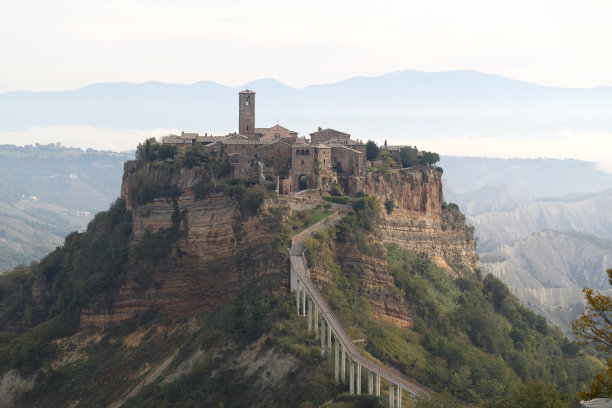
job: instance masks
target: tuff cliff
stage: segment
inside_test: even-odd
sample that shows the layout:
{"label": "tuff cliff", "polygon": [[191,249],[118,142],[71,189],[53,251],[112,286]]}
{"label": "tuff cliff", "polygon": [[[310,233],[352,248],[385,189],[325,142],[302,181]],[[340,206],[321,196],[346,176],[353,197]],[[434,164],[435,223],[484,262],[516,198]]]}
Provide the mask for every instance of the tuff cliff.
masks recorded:
{"label": "tuff cliff", "polygon": [[424,253],[451,276],[473,275],[477,267],[477,259],[473,229],[468,227],[465,219],[456,205],[443,203],[441,170],[425,168],[418,170],[394,170],[385,175],[372,172],[362,177],[350,177],[347,189],[353,195],[365,194],[375,196],[381,204],[380,221],[366,237],[371,249],[367,255],[354,242],[342,243],[332,240],[329,244],[332,250],[336,264],[314,263],[311,269],[311,279],[321,292],[326,292],[328,287],[333,285],[337,268],[355,277],[358,293],[368,300],[372,311],[377,317],[401,327],[412,327],[414,323],[414,312],[395,288],[394,279],[389,272],[384,243],[396,243],[403,247],[418,253]]}
{"label": "tuff cliff", "polygon": [[442,172],[436,169],[410,170],[403,169],[384,176],[373,172],[361,177],[354,177],[351,181],[351,190],[362,191],[370,195],[376,195],[382,203],[392,203],[392,211],[383,211],[381,223],[376,235],[381,241],[397,243],[406,248],[421,253],[425,253],[439,265],[451,273],[458,268],[472,272],[477,269],[477,258],[473,229],[468,227],[465,219],[456,206],[444,203],[442,189]]}
{"label": "tuff cliff", "polygon": [[[154,265],[141,262],[134,262],[113,302],[109,303],[105,295],[96,297],[81,313],[81,325],[103,325],[129,318],[153,308],[168,318],[176,318],[197,310],[213,310],[226,302],[243,282],[247,281],[272,293],[281,293],[288,288],[288,270],[285,256],[277,249],[279,229],[274,227],[284,220],[273,213],[275,208],[287,205],[295,209],[311,208],[316,204],[311,193],[305,200],[265,200],[256,215],[247,214],[227,190],[211,188],[211,175],[198,165],[190,169],[163,162],[139,164],[131,160],[125,164],[121,193],[132,216],[133,228],[132,249],[158,235],[168,239],[161,244],[171,246],[171,252]],[[443,203],[441,176],[434,168],[415,171],[393,171],[385,176],[374,173],[352,178],[350,189],[377,196],[382,204],[393,202],[393,211],[381,211],[381,221],[370,238],[382,248],[382,242],[395,242],[413,251],[425,253],[451,274],[475,271],[477,258],[474,248],[474,240],[461,214]],[[354,270],[358,277],[364,296],[369,300],[376,315],[399,326],[412,326],[413,319],[403,300],[393,290],[393,278],[389,275],[386,261],[380,257],[364,255],[349,244],[337,244],[334,249],[336,257],[343,270]],[[313,281],[323,286],[327,279],[324,272],[313,270]],[[202,193],[202,186],[208,186],[208,190]]]}
{"label": "tuff cliff", "polygon": [[103,297],[97,297],[81,314],[81,325],[102,325],[128,318],[153,308],[168,318],[176,318],[197,310],[213,310],[226,302],[245,280],[272,293],[286,290],[288,283],[286,257],[274,249],[276,233],[272,227],[274,218],[269,209],[272,202],[263,202],[257,215],[249,215],[239,209],[239,202],[224,191],[211,191],[201,198],[197,188],[209,180],[209,176],[201,167],[177,168],[171,163],[154,162],[141,165],[131,161],[126,163],[122,182],[121,195],[132,215],[133,225],[132,249],[145,239],[151,239],[152,234],[165,234],[169,240],[161,244],[171,246],[170,254],[155,265],[135,263],[128,273],[116,299],[110,307]]}

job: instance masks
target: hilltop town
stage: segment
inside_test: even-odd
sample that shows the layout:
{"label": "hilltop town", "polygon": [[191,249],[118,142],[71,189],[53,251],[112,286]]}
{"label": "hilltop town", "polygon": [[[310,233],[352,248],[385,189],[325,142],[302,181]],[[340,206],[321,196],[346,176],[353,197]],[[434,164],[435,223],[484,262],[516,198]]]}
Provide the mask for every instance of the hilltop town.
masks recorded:
{"label": "hilltop town", "polygon": [[178,154],[184,153],[188,147],[201,143],[207,152],[223,163],[229,164],[229,174],[231,178],[260,183],[267,181],[274,184],[274,188],[279,195],[307,189],[321,189],[326,186],[341,185],[347,193],[351,190],[349,181],[352,176],[362,176],[368,170],[433,165],[440,159],[436,153],[418,151],[417,147],[405,146],[387,146],[386,141],[384,145],[379,147],[372,141],[367,142],[351,139],[351,135],[334,129],[320,127],[307,138],[278,124],[269,128],[258,128],[255,121],[256,93],[248,89],[239,93],[239,123],[238,132],[222,136],[203,135],[184,132],[180,135],[170,135],[162,138],[162,145],[175,147]]}

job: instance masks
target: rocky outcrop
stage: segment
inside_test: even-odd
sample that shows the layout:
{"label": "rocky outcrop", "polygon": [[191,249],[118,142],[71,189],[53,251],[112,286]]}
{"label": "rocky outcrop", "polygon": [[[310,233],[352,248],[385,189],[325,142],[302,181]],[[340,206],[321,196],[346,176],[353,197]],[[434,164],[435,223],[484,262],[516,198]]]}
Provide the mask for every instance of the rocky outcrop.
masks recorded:
{"label": "rocky outcrop", "polygon": [[[174,230],[179,236],[169,258],[148,272],[143,270],[145,266],[136,264],[130,271],[111,308],[103,298],[97,298],[82,312],[81,325],[101,325],[131,317],[154,308],[165,317],[174,318],[198,310],[213,310],[227,301],[243,282],[248,282],[273,292],[284,291],[288,284],[288,270],[285,256],[273,247],[277,232],[271,228],[269,207],[274,203],[265,203],[258,216],[247,216],[240,212],[236,201],[222,192],[214,192],[204,199],[197,199],[193,188],[207,178],[200,168],[187,169],[183,168],[177,169],[171,164],[150,164],[140,168],[133,162],[127,162],[122,187],[122,195],[132,213],[134,246],[140,241],[147,231],[154,232]],[[133,195],[144,181],[173,194],[139,205]],[[147,279],[143,285],[143,274]]]}
{"label": "rocky outcrop", "polygon": [[[357,285],[356,291],[368,300],[373,313],[376,317],[394,324],[400,327],[413,327],[414,321],[410,309],[400,294],[395,289],[393,277],[389,274],[387,261],[384,256],[379,258],[368,256],[362,253],[353,244],[343,244],[332,243],[334,256],[341,269],[342,273],[354,275]],[[309,276],[314,285],[320,292],[325,293],[333,286],[333,277],[334,271],[327,270],[319,264],[309,269]]]}
{"label": "rocky outcrop", "polygon": [[460,265],[464,265],[471,272],[477,268],[477,257],[475,249],[475,240],[472,229],[468,228],[463,217],[457,209],[444,205],[443,198],[441,172],[434,169],[424,169],[420,171],[406,169],[392,172],[387,176],[371,173],[365,176],[352,178],[352,188],[360,188],[366,193],[378,196],[382,204],[391,202],[393,208],[391,212],[384,210],[378,234],[380,241],[393,242],[416,252],[425,253],[439,265],[451,273]]}
{"label": "rocky outcrop", "polygon": [[[110,303],[106,297],[98,296],[82,312],[81,325],[103,325],[129,318],[153,309],[165,317],[174,318],[199,310],[213,310],[227,301],[243,282],[259,286],[271,292],[282,293],[288,286],[287,257],[274,246],[278,231],[274,229],[278,223],[270,209],[277,204],[267,200],[257,216],[249,216],[240,211],[238,202],[220,189],[209,188],[215,181],[200,166],[189,169],[171,163],[157,162],[141,165],[133,161],[126,163],[121,192],[133,220],[133,249],[148,233],[173,232],[172,250],[170,255],[153,266],[135,262],[116,296]],[[434,169],[392,171],[387,177],[370,172],[367,176],[350,178],[351,187],[380,198],[381,204],[392,202],[393,212],[383,211],[381,224],[371,239],[381,242],[395,242],[411,250],[425,253],[453,274],[459,270],[456,266],[462,264],[469,270],[477,268],[473,237],[465,225],[465,220],[459,212],[451,213],[443,209],[441,174]],[[394,292],[393,278],[388,274],[386,260],[367,256],[347,245],[337,247],[336,257],[344,270],[357,271],[361,294],[369,299],[375,314],[400,326],[412,326],[413,320],[401,297]],[[312,280],[325,283],[325,274],[315,272]],[[204,183],[208,187],[203,195],[201,187]]]}

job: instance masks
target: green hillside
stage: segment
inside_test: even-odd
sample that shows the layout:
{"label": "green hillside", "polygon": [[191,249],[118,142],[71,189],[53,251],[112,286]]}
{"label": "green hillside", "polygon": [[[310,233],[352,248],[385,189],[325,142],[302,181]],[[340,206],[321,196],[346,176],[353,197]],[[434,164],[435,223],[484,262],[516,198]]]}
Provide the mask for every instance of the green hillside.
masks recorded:
{"label": "green hillside", "polygon": [[0,152],[0,243],[0,272],[8,270],[21,263],[27,264],[34,260],[38,260],[59,245],[68,233],[75,230],[83,230],[96,212],[106,209],[115,198],[119,189],[124,161],[132,157],[132,153],[119,153],[65,148],[58,145],[51,144],[19,147],[12,145],[0,145]]}

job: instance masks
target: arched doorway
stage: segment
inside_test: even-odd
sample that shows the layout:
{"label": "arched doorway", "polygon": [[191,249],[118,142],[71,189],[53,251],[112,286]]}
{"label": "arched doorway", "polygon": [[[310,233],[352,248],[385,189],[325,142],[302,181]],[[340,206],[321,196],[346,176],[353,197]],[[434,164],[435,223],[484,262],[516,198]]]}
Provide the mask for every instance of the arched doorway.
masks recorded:
{"label": "arched doorway", "polygon": [[308,179],[306,175],[300,175],[298,179],[299,183],[299,190],[303,190],[307,189],[308,185]]}

